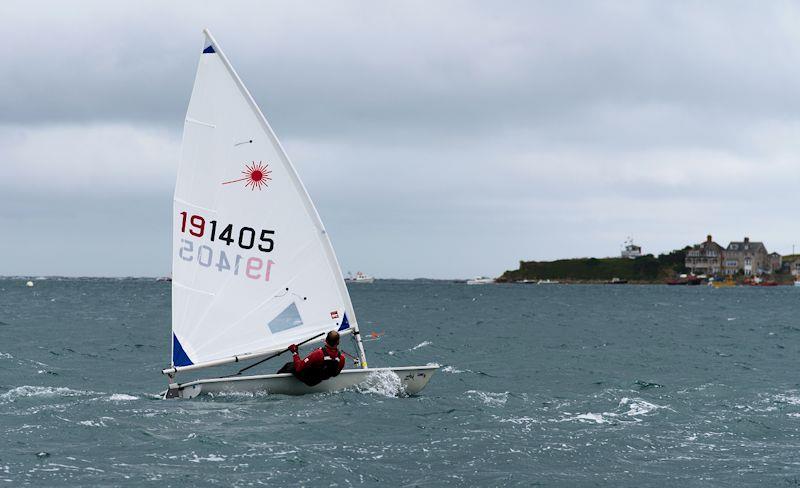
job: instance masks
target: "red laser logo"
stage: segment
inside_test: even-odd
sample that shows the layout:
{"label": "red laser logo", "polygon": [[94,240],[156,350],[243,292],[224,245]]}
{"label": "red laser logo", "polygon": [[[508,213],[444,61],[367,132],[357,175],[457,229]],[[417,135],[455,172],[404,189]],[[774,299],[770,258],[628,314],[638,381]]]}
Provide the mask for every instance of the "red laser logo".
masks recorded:
{"label": "red laser logo", "polygon": [[267,169],[269,164],[265,163],[252,161],[252,164],[246,164],[242,173],[245,177],[221,183],[224,185],[244,181],[245,181],[245,187],[250,187],[251,191],[257,189],[261,190],[263,186],[268,186],[267,181],[271,181],[270,175],[272,171]]}

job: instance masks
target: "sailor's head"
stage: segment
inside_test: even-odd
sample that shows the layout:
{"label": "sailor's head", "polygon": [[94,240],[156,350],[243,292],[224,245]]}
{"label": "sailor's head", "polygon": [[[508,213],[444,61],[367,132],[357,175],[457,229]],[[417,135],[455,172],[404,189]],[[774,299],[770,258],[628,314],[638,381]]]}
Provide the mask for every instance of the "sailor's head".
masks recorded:
{"label": "sailor's head", "polygon": [[335,330],[333,330],[328,333],[326,337],[325,342],[329,347],[337,347],[339,344],[340,337],[339,333]]}

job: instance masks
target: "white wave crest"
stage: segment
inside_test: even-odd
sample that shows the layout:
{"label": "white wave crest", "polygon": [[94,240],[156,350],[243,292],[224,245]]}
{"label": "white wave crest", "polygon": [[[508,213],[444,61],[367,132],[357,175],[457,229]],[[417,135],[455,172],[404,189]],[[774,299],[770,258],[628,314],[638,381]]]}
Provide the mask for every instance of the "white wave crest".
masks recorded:
{"label": "white wave crest", "polygon": [[111,395],[108,399],[110,401],[125,401],[138,400],[139,398],[140,397],[120,393],[116,393]]}
{"label": "white wave crest", "polygon": [[464,373],[465,371],[464,370],[460,370],[454,367],[454,366],[449,365],[442,368],[442,372],[450,373],[455,374]]}
{"label": "white wave crest", "polygon": [[500,393],[496,392],[488,392],[473,390],[469,390],[465,393],[471,396],[476,397],[480,400],[486,405],[491,406],[500,406],[506,404],[507,400],[508,400],[509,392],[504,392]]}
{"label": "white wave crest", "polygon": [[13,357],[12,355],[8,353],[4,353],[0,352],[0,359],[13,359]]}
{"label": "white wave crest", "polygon": [[795,394],[778,394],[773,397],[774,401],[778,403],[782,403],[790,405],[800,405],[800,397]]}
{"label": "white wave crest", "polygon": [[389,370],[381,370],[370,373],[365,380],[356,386],[356,390],[361,393],[375,394],[387,397],[397,397],[405,395],[404,387],[400,378],[397,374]]}
{"label": "white wave crest", "polygon": [[499,423],[510,423],[520,425],[525,425],[533,423],[540,423],[542,422],[538,419],[532,417],[524,416],[523,417],[519,417],[503,418],[499,419]]}
{"label": "white wave crest", "polygon": [[115,420],[111,417],[101,417],[96,420],[88,420],[76,422],[80,425],[91,427],[107,427],[104,421],[109,420]]}
{"label": "white wave crest", "polygon": [[648,402],[640,398],[633,398],[623,397],[618,404],[620,408],[627,406],[629,410],[623,414],[629,416],[635,416],[644,415],[659,409],[668,408],[664,406],[659,405]]}
{"label": "white wave crest", "polygon": [[594,422],[600,424],[608,423],[611,422],[602,415],[604,414],[589,413],[584,414],[580,414],[572,418],[581,421],[585,421]]}
{"label": "white wave crest", "polygon": [[191,462],[197,463],[204,462],[222,462],[227,458],[223,455],[211,454],[205,457],[199,457],[193,453],[193,458],[188,460]]}
{"label": "white wave crest", "polygon": [[417,350],[417,349],[431,345],[432,345],[432,342],[430,341],[423,341],[423,342],[411,348],[410,350]]}
{"label": "white wave crest", "polygon": [[566,417],[550,420],[553,422],[565,422],[576,421],[584,423],[589,422],[600,424],[615,423],[614,417],[618,417],[616,413],[610,412],[597,413],[589,412],[582,414],[574,415],[565,412]]}
{"label": "white wave crest", "polygon": [[69,397],[91,395],[95,392],[78,390],[74,390],[64,387],[52,387],[32,386],[26,385],[14,388],[0,395],[0,399],[8,401],[13,401],[19,398],[28,397]]}

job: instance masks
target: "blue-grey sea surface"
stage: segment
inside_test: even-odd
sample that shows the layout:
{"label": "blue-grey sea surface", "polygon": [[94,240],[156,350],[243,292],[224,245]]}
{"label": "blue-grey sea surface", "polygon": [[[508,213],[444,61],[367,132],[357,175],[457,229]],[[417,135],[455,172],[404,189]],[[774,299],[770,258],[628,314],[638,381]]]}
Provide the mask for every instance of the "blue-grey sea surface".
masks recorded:
{"label": "blue-grey sea surface", "polygon": [[[370,366],[441,364],[441,369],[418,397],[398,396],[389,379],[359,390],[303,396],[237,395],[166,402],[155,395],[167,385],[159,370],[168,364],[170,332],[170,284],[149,279],[34,279],[34,287],[25,287],[26,279],[0,279],[0,484],[46,486],[678,486],[800,486],[800,325],[798,318],[799,287],[714,289],[706,287],[525,285],[468,286],[460,283],[381,281],[350,286],[363,334],[381,333],[379,339],[366,343]],[[257,367],[254,372],[273,372],[283,359]]]}

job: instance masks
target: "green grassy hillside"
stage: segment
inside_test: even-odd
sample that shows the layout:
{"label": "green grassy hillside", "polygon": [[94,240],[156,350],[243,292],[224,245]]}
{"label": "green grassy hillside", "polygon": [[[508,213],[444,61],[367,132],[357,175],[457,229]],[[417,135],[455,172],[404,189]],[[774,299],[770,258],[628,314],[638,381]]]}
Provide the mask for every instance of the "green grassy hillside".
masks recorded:
{"label": "green grassy hillside", "polygon": [[498,280],[502,281],[535,280],[541,279],[583,281],[607,281],[615,277],[626,280],[635,281],[658,281],[672,277],[679,273],[687,272],[684,265],[687,248],[680,250],[676,250],[668,254],[662,254],[657,257],[650,255],[643,256],[635,259],[619,258],[586,258],[566,259],[554,261],[521,261],[519,269],[506,271]]}

